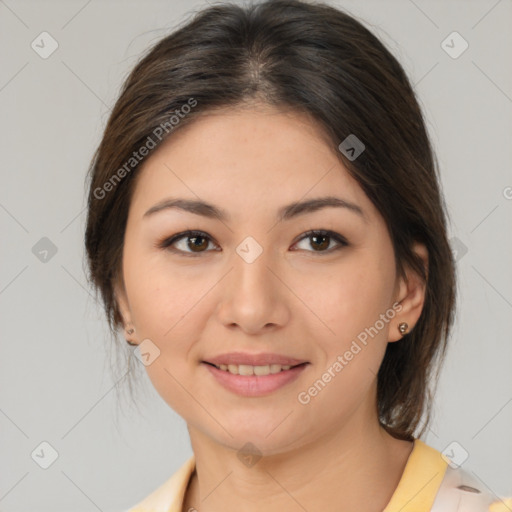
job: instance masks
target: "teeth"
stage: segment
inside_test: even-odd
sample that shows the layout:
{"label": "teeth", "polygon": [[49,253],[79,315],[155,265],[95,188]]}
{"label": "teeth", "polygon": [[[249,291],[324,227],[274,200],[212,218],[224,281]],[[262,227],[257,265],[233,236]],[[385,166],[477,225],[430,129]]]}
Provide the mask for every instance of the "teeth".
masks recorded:
{"label": "teeth", "polygon": [[234,374],[248,376],[252,375],[261,376],[278,373],[284,370],[288,370],[292,367],[289,365],[284,365],[274,364],[261,366],[243,365],[234,365],[232,364],[228,365],[222,364],[216,367]]}

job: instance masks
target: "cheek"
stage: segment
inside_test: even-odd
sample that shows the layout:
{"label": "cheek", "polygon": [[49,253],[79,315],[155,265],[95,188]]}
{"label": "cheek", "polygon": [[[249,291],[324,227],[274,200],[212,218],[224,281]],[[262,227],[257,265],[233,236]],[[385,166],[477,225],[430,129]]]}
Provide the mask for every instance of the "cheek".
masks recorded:
{"label": "cheek", "polygon": [[337,345],[346,343],[355,337],[364,329],[374,325],[379,318],[388,309],[392,288],[392,269],[383,268],[382,261],[367,257],[363,254],[357,254],[324,277],[318,276],[305,276],[304,281],[305,285],[304,291],[305,301],[331,331],[332,339],[337,340]]}
{"label": "cheek", "polygon": [[124,269],[125,283],[134,322],[137,326],[137,331],[146,337],[164,342],[169,341],[178,334],[187,324],[190,328],[190,316],[197,317],[200,310],[197,306],[211,285],[208,279],[193,277],[187,268],[173,267],[159,251],[146,251],[127,245]]}
{"label": "cheek", "polygon": [[161,257],[156,259],[153,255],[144,254],[134,247],[130,253],[128,245],[124,268],[125,284],[130,303],[132,318],[137,330],[138,341],[149,340],[144,342],[151,352],[157,355],[145,369],[156,390],[167,403],[176,411],[185,411],[187,406],[186,401],[188,396],[180,385],[189,379],[190,365],[194,363],[189,354],[196,340],[200,338],[200,332],[203,326],[200,298],[206,294],[208,283],[200,280],[190,279],[186,272],[170,271],[169,265],[164,265]]}
{"label": "cheek", "polygon": [[389,321],[394,315],[386,317],[386,322],[380,319],[388,312],[390,292],[390,276],[373,260],[360,258],[351,265],[331,276],[325,287],[326,293],[321,297],[317,289],[314,296],[317,303],[314,307],[320,312],[325,323],[334,332],[327,332],[316,340],[324,351],[324,358],[309,383],[312,395],[305,389],[305,399],[311,401],[304,407],[308,408],[312,417],[321,417],[328,423],[346,417],[364,402],[371,405],[373,401],[372,387],[376,386],[376,377],[387,346],[387,336]]}
{"label": "cheek", "polygon": [[140,280],[134,280],[133,285],[131,305],[140,338],[151,340],[158,349],[158,357],[149,365],[145,369],[155,389],[167,404],[180,415],[187,417],[191,409],[190,395],[184,391],[183,385],[188,389],[190,385],[191,366],[198,363],[193,358],[193,347],[200,338],[207,316],[203,310],[203,303],[199,300],[207,292],[207,283],[192,281],[183,276],[167,273],[155,265],[142,274]]}

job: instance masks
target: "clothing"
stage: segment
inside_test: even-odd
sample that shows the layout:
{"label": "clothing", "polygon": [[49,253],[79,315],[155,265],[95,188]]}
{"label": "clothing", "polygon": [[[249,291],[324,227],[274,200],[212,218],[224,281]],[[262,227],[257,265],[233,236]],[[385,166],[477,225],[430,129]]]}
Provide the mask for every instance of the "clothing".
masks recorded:
{"label": "clothing", "polygon": [[[460,468],[454,469],[440,453],[420,440],[415,438],[413,448],[397,487],[383,512],[510,512],[512,508],[512,500],[496,500],[470,473]],[[195,468],[195,457],[191,456],[172,477],[127,512],[182,512],[184,496],[191,476]]]}

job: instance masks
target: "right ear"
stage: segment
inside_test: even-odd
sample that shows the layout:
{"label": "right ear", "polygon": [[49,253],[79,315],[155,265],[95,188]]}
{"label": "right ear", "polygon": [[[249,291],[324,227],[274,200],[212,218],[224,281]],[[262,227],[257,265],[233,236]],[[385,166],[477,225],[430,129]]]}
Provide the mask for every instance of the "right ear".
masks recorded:
{"label": "right ear", "polygon": [[122,318],[123,326],[125,332],[133,328],[132,318],[128,300],[127,297],[123,279],[119,278],[114,284],[114,297],[120,313]]}

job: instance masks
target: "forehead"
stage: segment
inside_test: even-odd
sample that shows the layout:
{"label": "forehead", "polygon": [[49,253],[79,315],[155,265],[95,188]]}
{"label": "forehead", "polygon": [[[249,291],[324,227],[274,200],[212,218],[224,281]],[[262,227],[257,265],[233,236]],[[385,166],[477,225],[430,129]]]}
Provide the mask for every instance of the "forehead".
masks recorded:
{"label": "forehead", "polygon": [[228,204],[241,211],[263,204],[269,207],[277,206],[311,196],[333,195],[337,193],[346,199],[364,204],[371,209],[369,202],[356,180],[352,178],[336,153],[337,149],[329,140],[324,129],[309,116],[300,112],[264,106],[252,106],[238,109],[225,109],[204,114],[173,134],[153,152],[140,169],[132,206],[145,207],[167,196],[181,196],[205,199],[220,205]]}

